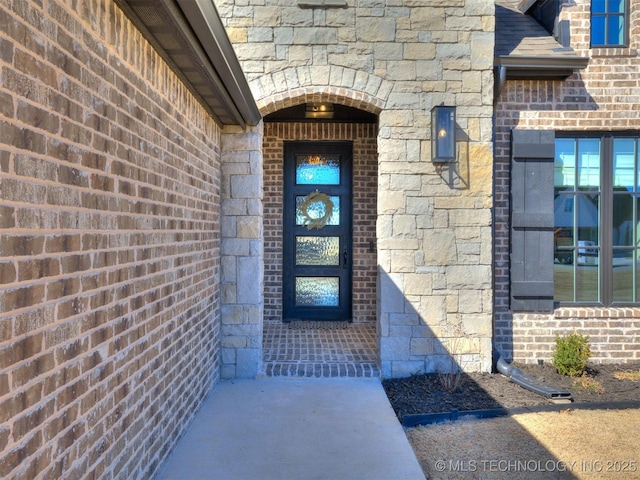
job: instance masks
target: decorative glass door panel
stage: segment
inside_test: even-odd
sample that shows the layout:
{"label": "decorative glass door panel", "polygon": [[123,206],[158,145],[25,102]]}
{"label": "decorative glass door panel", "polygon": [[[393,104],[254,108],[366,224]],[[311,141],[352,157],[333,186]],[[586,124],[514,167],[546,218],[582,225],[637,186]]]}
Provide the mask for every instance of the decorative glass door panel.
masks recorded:
{"label": "decorative glass door panel", "polygon": [[295,292],[295,304],[298,306],[321,307],[338,307],[340,298],[339,291],[339,277],[296,277]]}
{"label": "decorative glass door panel", "polygon": [[285,321],[296,319],[323,320],[351,320],[351,270],[352,188],[352,145],[347,142],[287,142],[285,146],[284,156],[283,249],[283,316]]}
{"label": "decorative glass door panel", "polygon": [[298,266],[308,265],[325,266],[340,266],[340,237],[306,236],[298,236],[296,239],[296,253],[295,264]]}
{"label": "decorative glass door panel", "polygon": [[329,225],[336,226],[340,224],[340,196],[330,196],[329,200],[331,203],[331,213],[327,217],[327,205],[321,201],[313,201],[314,197],[312,194],[310,199],[308,195],[306,196],[296,196],[296,225],[303,225],[307,226],[314,219],[324,219],[323,221],[325,226]]}
{"label": "decorative glass door panel", "polygon": [[339,185],[341,168],[339,155],[331,154],[325,154],[323,155],[311,153],[309,154],[295,154],[296,182],[297,185]]}

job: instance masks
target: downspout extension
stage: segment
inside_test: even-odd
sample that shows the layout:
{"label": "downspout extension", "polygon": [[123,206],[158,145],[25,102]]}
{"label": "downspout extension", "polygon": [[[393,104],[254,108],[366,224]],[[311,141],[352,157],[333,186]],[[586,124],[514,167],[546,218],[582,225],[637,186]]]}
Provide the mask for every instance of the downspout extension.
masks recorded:
{"label": "downspout extension", "polygon": [[505,360],[500,357],[495,365],[498,371],[509,378],[513,382],[531,391],[548,399],[553,403],[560,404],[567,403],[571,403],[573,400],[571,393],[565,390],[540,384],[534,379],[522,373],[522,371],[506,362]]}
{"label": "downspout extension", "polygon": [[496,71],[494,89],[494,107],[496,106],[499,98],[505,86],[506,82],[506,74],[507,70],[505,66],[501,65],[496,67]]}

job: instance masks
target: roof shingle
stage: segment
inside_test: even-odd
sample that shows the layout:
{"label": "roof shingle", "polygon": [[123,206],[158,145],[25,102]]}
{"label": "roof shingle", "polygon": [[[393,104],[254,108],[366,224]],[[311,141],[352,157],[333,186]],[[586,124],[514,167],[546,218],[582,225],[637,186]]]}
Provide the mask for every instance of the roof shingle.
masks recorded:
{"label": "roof shingle", "polygon": [[588,63],[588,58],[578,56],[572,48],[563,46],[539,23],[532,16],[528,15],[520,9],[522,3],[527,10],[536,2],[524,2],[517,0],[495,0],[495,45],[494,49],[495,65],[501,69],[500,76],[506,78],[536,79],[543,78],[565,78],[573,73],[577,69],[585,68]]}
{"label": "roof shingle", "polygon": [[496,26],[495,45],[495,56],[543,56],[555,57],[576,56],[575,51],[569,47],[564,47],[553,38],[546,29],[533,18],[519,10],[518,6],[521,2],[517,0],[496,0],[495,5]]}

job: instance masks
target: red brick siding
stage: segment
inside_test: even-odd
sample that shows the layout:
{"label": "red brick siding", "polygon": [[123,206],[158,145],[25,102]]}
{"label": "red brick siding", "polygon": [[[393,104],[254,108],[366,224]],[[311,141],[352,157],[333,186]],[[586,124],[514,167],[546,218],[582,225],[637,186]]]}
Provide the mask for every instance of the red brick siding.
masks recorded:
{"label": "red brick siding", "polygon": [[264,172],[265,297],[265,321],[278,322],[282,321],[282,201],[283,141],[288,140],[353,140],[353,296],[353,322],[376,322],[376,285],[377,274],[376,239],[377,159],[377,126],[372,124],[323,124],[301,123],[265,123],[263,144]]}
{"label": "red brick siding", "polygon": [[495,340],[500,352],[507,357],[532,363],[539,359],[549,359],[555,346],[555,335],[577,331],[590,337],[594,353],[592,360],[598,362],[640,361],[640,308],[582,308],[560,309],[551,314],[513,314],[509,309],[509,247],[510,131],[514,128],[580,132],[613,131],[640,131],[640,55],[640,0],[630,0],[631,48],[601,49],[589,49],[589,1],[582,0],[571,6],[563,6],[561,15],[570,21],[573,47],[579,55],[590,57],[589,66],[563,81],[508,81],[497,100],[495,115],[495,166],[494,171],[495,241]]}
{"label": "red brick siding", "polygon": [[110,0],[91,2],[4,2],[0,9],[0,333],[0,478],[149,478],[168,454],[218,375],[219,325],[219,131],[210,117]]}
{"label": "red brick siding", "polygon": [[514,315],[513,324],[513,343],[517,348],[517,360],[528,363],[533,363],[540,359],[546,360],[550,359],[554,348],[556,335],[566,335],[576,332],[589,337],[592,351],[592,361],[599,363],[620,363],[640,361],[640,344],[638,340],[638,331],[640,331],[640,319],[636,309],[586,309],[572,308],[556,310],[554,316],[535,314],[525,314]]}

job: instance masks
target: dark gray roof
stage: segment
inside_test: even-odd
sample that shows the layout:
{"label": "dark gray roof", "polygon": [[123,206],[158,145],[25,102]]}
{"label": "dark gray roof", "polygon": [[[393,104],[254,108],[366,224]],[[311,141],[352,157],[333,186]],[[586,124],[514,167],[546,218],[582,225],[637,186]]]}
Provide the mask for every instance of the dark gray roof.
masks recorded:
{"label": "dark gray roof", "polygon": [[571,75],[574,70],[586,67],[589,58],[579,57],[572,48],[563,46],[541,25],[532,17],[522,12],[519,7],[522,2],[518,0],[496,0],[495,5],[495,62],[496,66],[506,68],[506,78],[561,78]]}

